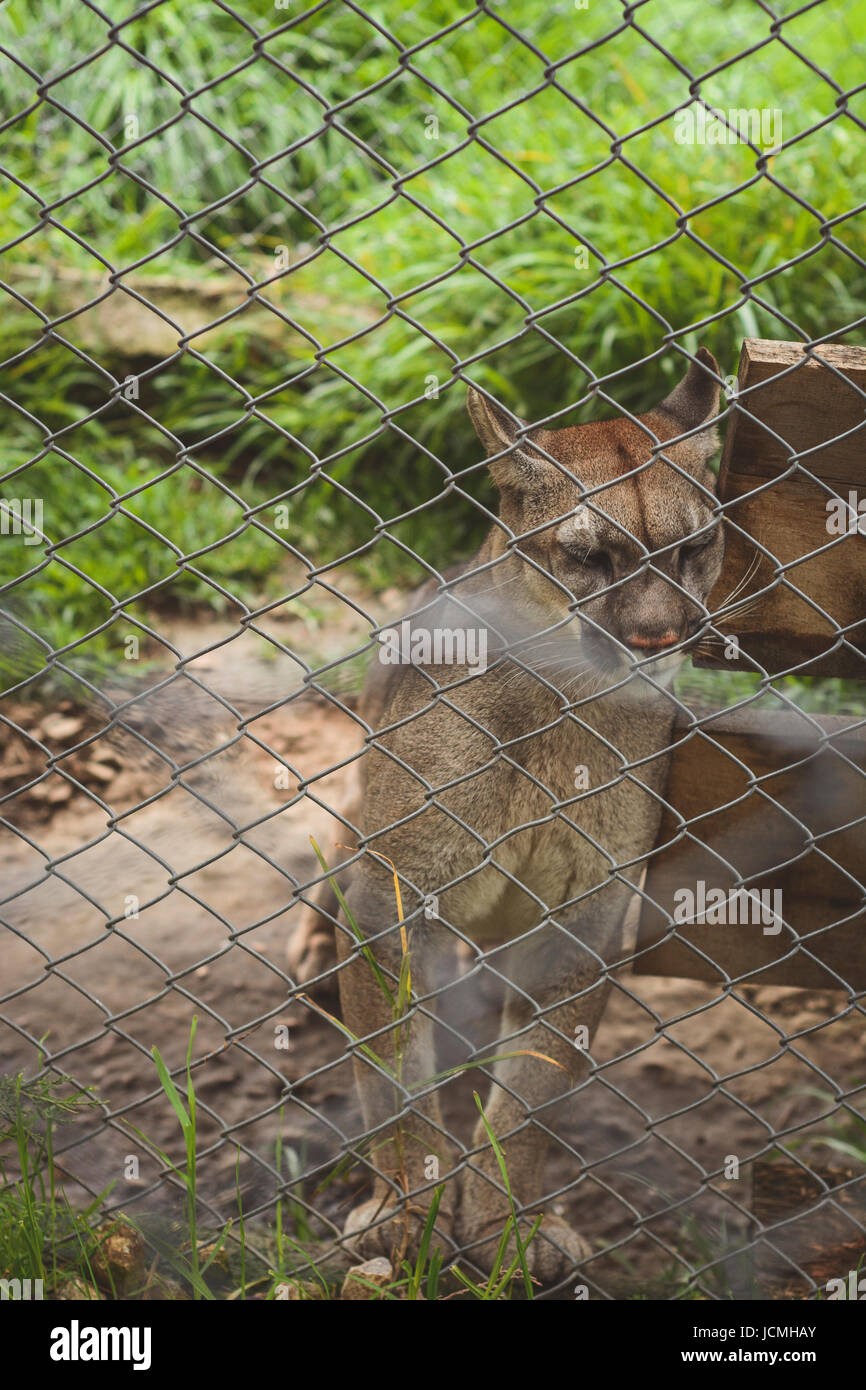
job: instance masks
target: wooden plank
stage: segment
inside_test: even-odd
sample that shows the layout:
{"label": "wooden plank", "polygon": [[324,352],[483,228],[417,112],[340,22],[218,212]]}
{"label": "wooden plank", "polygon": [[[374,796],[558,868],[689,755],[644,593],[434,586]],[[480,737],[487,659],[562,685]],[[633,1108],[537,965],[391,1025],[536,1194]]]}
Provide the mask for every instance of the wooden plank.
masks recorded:
{"label": "wooden plank", "polygon": [[[645,880],[634,967],[636,973],[719,981],[747,977],[750,983],[866,991],[866,734],[854,719],[789,713],[717,711],[701,717],[699,732],[680,722],[665,795],[668,805]],[[726,905],[726,917],[740,917],[735,922],[687,921],[690,891],[700,907],[700,885],[728,894],[744,883],[747,888],[781,893],[781,921],[753,922],[742,898]]]}
{"label": "wooden plank", "polygon": [[[802,463],[826,481],[853,487],[866,488],[866,436],[861,432],[839,439],[845,431],[863,423],[866,385],[866,347],[826,343],[807,354],[800,343],[746,338],[742,344],[738,375],[738,400],[745,409],[735,414],[725,451],[725,462],[737,472],[764,479],[775,476],[789,466],[791,452],[817,451]],[[785,443],[778,441],[765,428],[768,424]]]}
{"label": "wooden plank", "polygon": [[[698,657],[695,664],[723,669],[757,670],[756,662],[772,675],[809,662],[801,674],[866,678],[866,540],[854,521],[851,532],[833,533],[827,505],[833,494],[866,502],[866,394],[866,348],[824,343],[810,358],[798,343],[745,339],[738,369],[737,407],[729,421],[719,476],[719,496],[726,506],[727,551],[722,575],[708,603],[712,612],[719,611],[756,556],[752,536],[768,551],[744,594],[755,594],[768,585],[773,587],[750,611],[716,623],[719,633],[737,636],[742,654],[734,660],[729,653]],[[845,629],[855,651],[840,645],[838,628]],[[800,456],[791,472],[793,450]]]}

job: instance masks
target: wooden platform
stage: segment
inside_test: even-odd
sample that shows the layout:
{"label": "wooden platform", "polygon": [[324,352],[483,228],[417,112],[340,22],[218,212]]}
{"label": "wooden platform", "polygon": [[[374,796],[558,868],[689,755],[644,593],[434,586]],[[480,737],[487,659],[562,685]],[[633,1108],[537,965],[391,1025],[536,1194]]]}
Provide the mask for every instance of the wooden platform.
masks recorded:
{"label": "wooden platform", "polygon": [[[866,874],[866,726],[855,718],[748,711],[709,713],[695,728],[683,719],[675,729],[677,742],[665,795],[672,809],[664,814],[657,846],[648,867],[639,924],[634,972],[723,982],[728,978],[762,984],[866,991],[866,894],[860,884]],[[783,924],[670,923],[682,903],[682,890],[700,885],[728,892],[744,881],[746,888],[781,891]]]}

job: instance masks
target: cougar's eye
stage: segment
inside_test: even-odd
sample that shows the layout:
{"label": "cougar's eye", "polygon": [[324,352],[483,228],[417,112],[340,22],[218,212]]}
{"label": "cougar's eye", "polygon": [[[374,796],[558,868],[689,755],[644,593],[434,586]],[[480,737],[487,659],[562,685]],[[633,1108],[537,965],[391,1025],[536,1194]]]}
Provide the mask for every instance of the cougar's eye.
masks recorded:
{"label": "cougar's eye", "polygon": [[685,559],[694,558],[707,549],[714,541],[716,537],[716,529],[706,532],[683,544],[680,549],[681,556]]}
{"label": "cougar's eye", "polygon": [[611,567],[611,561],[609,556],[603,551],[594,551],[585,557],[582,563],[587,567],[606,571],[610,571]]}
{"label": "cougar's eye", "polygon": [[584,580],[597,587],[603,587],[612,581],[614,572],[613,560],[607,550],[597,545],[588,537],[584,543],[577,542],[573,539],[560,543],[562,553],[569,570],[580,572]]}
{"label": "cougar's eye", "polygon": [[613,565],[610,557],[604,550],[596,549],[586,553],[582,553],[579,557],[574,556],[572,561],[592,578],[598,581],[606,583],[613,577]]}

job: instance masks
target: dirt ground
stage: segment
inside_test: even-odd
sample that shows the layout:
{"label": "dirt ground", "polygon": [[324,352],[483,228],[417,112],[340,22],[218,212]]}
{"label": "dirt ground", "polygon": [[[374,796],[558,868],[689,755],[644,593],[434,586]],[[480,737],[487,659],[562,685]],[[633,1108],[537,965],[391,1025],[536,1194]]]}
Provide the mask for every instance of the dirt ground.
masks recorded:
{"label": "dirt ground", "polygon": [[[57,795],[21,793],[5,803],[0,856],[2,883],[2,1071],[34,1071],[39,1043],[58,1069],[94,1091],[105,1107],[100,1119],[72,1132],[61,1168],[92,1192],[116,1180],[112,1202],[129,1211],[164,1208],[173,1202],[157,1156],[143,1147],[130,1125],[177,1159],[180,1153],[177,1121],[159,1088],[151,1051],[155,1045],[173,1067],[183,1062],[192,1015],[198,1018],[196,1083],[200,1112],[200,1194],[216,1221],[237,1214],[237,1152],[245,1213],[267,1212],[276,1180],[275,1147],[281,1133],[284,1161],[317,1234],[335,1233],[365,1184],[360,1168],[316,1191],[360,1126],[344,1036],[321,1010],[339,1011],[333,981],[287,1004],[286,945],[301,912],[295,890],[318,876],[311,835],[329,856],[345,834],[330,812],[348,804],[362,735],[345,697],[306,694],[250,724],[248,737],[174,786],[166,771],[97,743],[78,762],[83,791],[61,792],[58,772],[48,779]],[[552,1161],[549,1185],[556,1209],[569,1217],[599,1251],[582,1275],[595,1296],[621,1295],[623,1289],[670,1297],[686,1267],[715,1261],[748,1229],[749,1161],[777,1131],[791,1132],[829,1109],[815,1094],[864,1082],[862,1016],[839,994],[752,987],[728,997],[709,985],[635,975],[622,969],[593,1055],[603,1068],[582,1096],[563,1148]],[[171,638],[180,651],[211,651],[190,669],[229,699],[242,686],[255,709],[269,704],[275,689],[300,689],[297,662],[265,660],[253,633],[218,647],[231,627],[173,624]],[[32,729],[42,719],[42,740],[58,751],[87,737],[72,709],[39,714],[21,707],[17,722]],[[452,1080],[444,1089],[447,1121],[468,1139],[478,1073]],[[8,740],[4,755],[7,786],[27,784],[26,740]],[[714,1196],[704,1179],[722,1169],[731,1154],[741,1162],[739,1179],[713,1178]],[[475,1007],[457,985],[450,1005],[463,1017]],[[288,1050],[275,1046],[282,1025],[288,1026]],[[128,1155],[139,1157],[138,1177],[129,1175]]]}

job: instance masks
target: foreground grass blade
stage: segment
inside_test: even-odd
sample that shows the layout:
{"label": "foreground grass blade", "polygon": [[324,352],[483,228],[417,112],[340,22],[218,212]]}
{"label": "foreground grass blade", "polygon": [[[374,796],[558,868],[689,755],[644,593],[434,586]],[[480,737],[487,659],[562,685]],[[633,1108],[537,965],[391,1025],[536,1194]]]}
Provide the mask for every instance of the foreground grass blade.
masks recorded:
{"label": "foreground grass blade", "polygon": [[[486,1132],[492,1146],[508,1197],[521,1270],[528,1299],[533,1299],[532,1283],[526,1259],[526,1249],[520,1235],[516,1210],[503,1151],[487,1119],[478,1093],[474,1092],[474,1098]],[[530,1239],[534,1236],[541,1218],[533,1229]]]}

